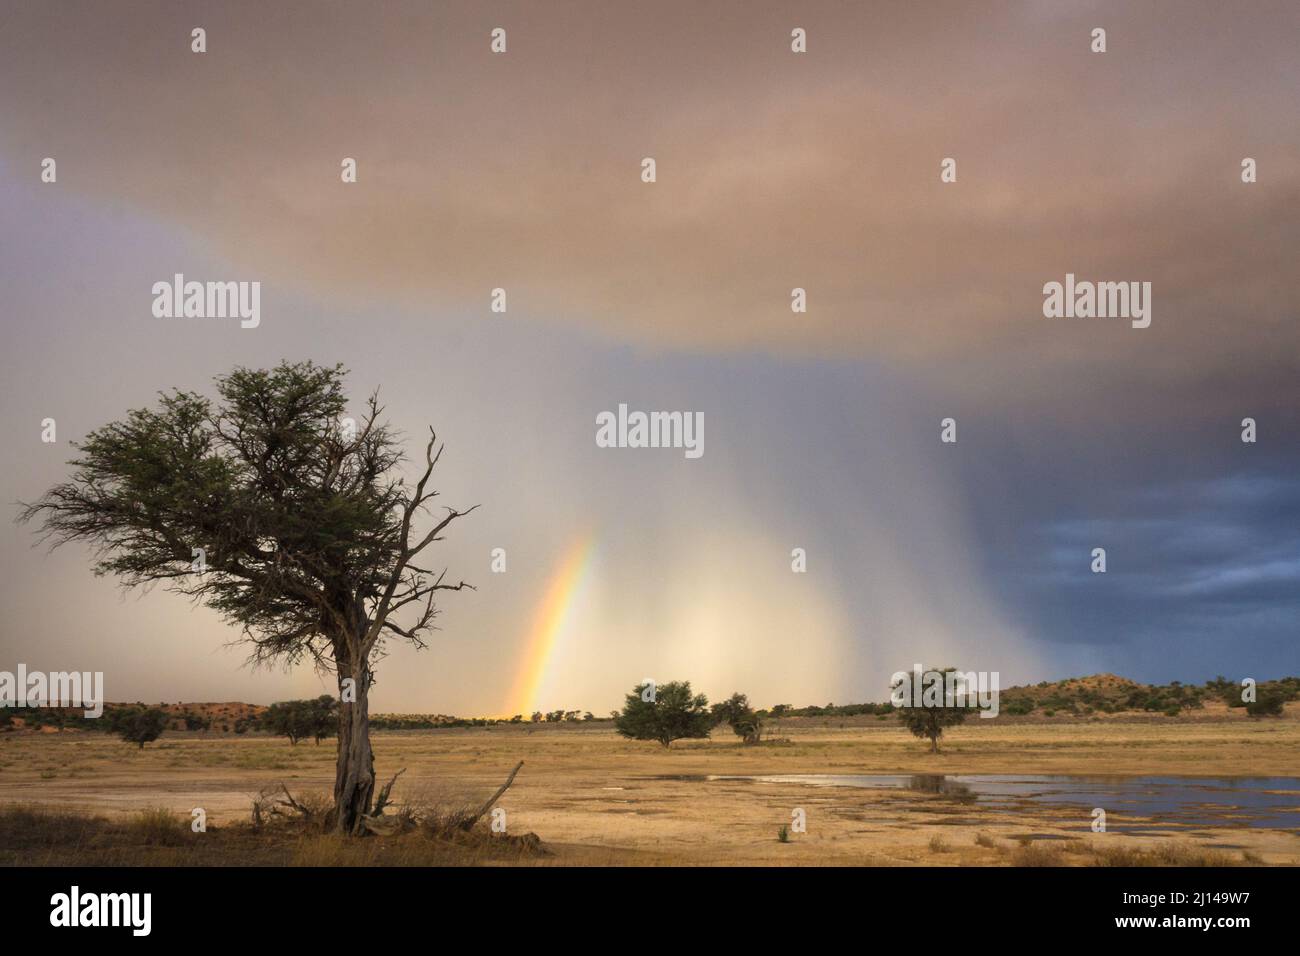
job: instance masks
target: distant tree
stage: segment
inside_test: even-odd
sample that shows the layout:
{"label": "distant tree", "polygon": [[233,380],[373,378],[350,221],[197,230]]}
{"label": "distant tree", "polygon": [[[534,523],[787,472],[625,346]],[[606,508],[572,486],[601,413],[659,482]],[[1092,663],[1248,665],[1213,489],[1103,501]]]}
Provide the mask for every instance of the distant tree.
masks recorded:
{"label": "distant tree", "polygon": [[689,681],[667,683],[657,687],[652,700],[642,698],[649,685],[641,684],[626,696],[623,711],[615,715],[615,727],[619,734],[630,739],[655,740],[668,748],[675,739],[696,738],[707,738],[714,723],[705,695],[693,695]]}
{"label": "distant tree", "polygon": [[543,714],[539,711],[533,712],[530,718],[531,722],[536,723],[540,723],[543,719]]}
{"label": "distant tree", "polygon": [[773,718],[780,718],[787,714],[792,708],[792,706],[788,704],[777,704],[771,708],[770,713]]}
{"label": "distant tree", "polygon": [[317,745],[324,739],[335,736],[338,728],[339,702],[335,697],[327,694],[319,696],[313,700],[308,702],[308,712],[310,716],[310,732]]}
{"label": "distant tree", "polygon": [[740,737],[745,744],[757,744],[761,738],[763,722],[750,705],[746,695],[736,692],[728,700],[712,705],[711,712],[715,724],[727,723],[736,735]]}
{"label": "distant tree", "polygon": [[145,743],[152,742],[161,736],[166,726],[168,718],[165,712],[159,708],[136,707],[122,708],[115,711],[106,729],[117,734],[124,741],[135,743],[142,749]]}
{"label": "distant tree", "polygon": [[0,707],[0,728],[7,728],[11,727],[13,720],[12,709],[8,707]]}
{"label": "distant tree", "polygon": [[310,732],[310,717],[305,708],[303,701],[274,702],[263,715],[260,722],[262,727],[274,735],[287,737],[292,745],[295,745]]}
{"label": "distant tree", "polygon": [[[318,746],[322,739],[332,736],[337,732],[338,718],[338,701],[330,695],[322,695],[314,699],[274,702],[262,716],[260,723],[262,728],[275,735],[287,737],[294,746],[302,739],[313,738]],[[236,732],[243,732],[240,728],[242,721],[236,724]]]}
{"label": "distant tree", "polygon": [[[959,725],[964,722],[969,712],[969,708],[955,706],[955,701],[943,696],[942,702],[937,705],[926,706],[923,701],[909,701],[910,706],[898,706],[897,711],[901,722],[911,733],[919,738],[931,740],[931,753],[939,753],[938,741],[947,727]],[[955,671],[955,668],[945,668],[936,672],[946,675]]]}

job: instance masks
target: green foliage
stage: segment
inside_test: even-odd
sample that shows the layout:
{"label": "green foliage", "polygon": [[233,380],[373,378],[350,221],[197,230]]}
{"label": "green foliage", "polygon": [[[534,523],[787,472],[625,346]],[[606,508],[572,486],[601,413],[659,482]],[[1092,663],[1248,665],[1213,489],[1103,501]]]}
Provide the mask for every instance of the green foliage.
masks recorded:
{"label": "green foliage", "polygon": [[201,715],[187,710],[182,715],[186,730],[193,731],[205,731],[209,729],[212,723],[211,718],[205,717]]}
{"label": "green foliage", "polygon": [[166,726],[168,718],[165,712],[159,708],[148,708],[139,705],[132,707],[124,707],[105,712],[105,730],[115,733],[125,741],[135,743],[142,749],[145,743],[152,742],[161,736]]}
{"label": "green foliage", "polygon": [[[337,731],[339,701],[329,695],[322,695],[317,698],[273,703],[261,717],[260,726],[274,735],[287,737],[294,746],[301,739],[314,738],[318,745],[323,738],[333,736]],[[245,730],[237,725],[236,732],[241,734]]]}
{"label": "green foliage", "polygon": [[1246,704],[1246,710],[1249,717],[1282,716],[1284,709],[1285,697],[1280,692],[1270,691],[1259,694],[1256,701]]}
{"label": "green foliage", "polygon": [[747,696],[737,691],[728,700],[712,705],[711,712],[715,725],[726,723],[745,744],[757,744],[761,738],[763,721],[750,705]]}
{"label": "green foliage", "polygon": [[[254,645],[254,660],[322,660],[372,637],[396,607],[410,604],[424,612],[413,625],[385,630],[385,637],[422,645],[420,635],[432,628],[434,591],[459,589],[415,570],[410,559],[437,536],[410,541],[409,515],[428,499],[413,501],[395,472],[405,454],[396,431],[382,420],[377,398],[372,395],[354,429],[344,426],[348,409],[344,367],[284,362],[270,371],[238,368],[216,379],[217,400],[180,390],[162,394],[154,407],[131,410],[124,418],[90,432],[76,448],[72,477],[23,509],[20,520],[40,522],[45,538],[55,543],[81,540],[94,546],[96,574],[118,576],[128,586],[163,584],[218,611]],[[439,527],[464,513],[451,510]],[[433,495],[421,482],[418,494]]]}
{"label": "green foliage", "polygon": [[[901,722],[913,735],[931,741],[931,752],[939,752],[938,742],[945,728],[958,725],[964,722],[970,711],[968,707],[949,706],[954,702],[947,699],[938,704],[928,706],[923,701],[912,700],[910,706],[898,706],[897,711]],[[954,668],[933,669],[935,673],[946,675],[955,672]]]}
{"label": "green foliage", "polygon": [[[674,681],[658,686],[653,695],[649,694],[649,684],[640,684],[626,697],[623,709],[615,718],[615,727],[619,734],[630,739],[657,741],[668,748],[673,740],[689,738],[707,738],[714,723],[705,695],[693,695],[689,681],[679,682]],[[645,700],[647,696],[653,696],[653,700]]]}

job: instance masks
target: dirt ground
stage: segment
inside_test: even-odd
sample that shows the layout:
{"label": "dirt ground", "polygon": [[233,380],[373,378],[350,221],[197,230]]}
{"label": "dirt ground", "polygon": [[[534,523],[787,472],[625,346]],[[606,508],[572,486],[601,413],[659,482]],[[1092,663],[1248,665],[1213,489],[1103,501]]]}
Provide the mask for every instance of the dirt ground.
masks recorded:
{"label": "dirt ground", "polygon": [[[1025,865],[1040,863],[1148,862],[1124,854],[1165,853],[1164,862],[1222,862],[1300,865],[1300,806],[1293,831],[1223,825],[1170,834],[1093,833],[1087,809],[1022,802],[1012,813],[923,792],[706,779],[710,776],[802,773],[1038,773],[1223,777],[1300,775],[1300,719],[1251,720],[1235,713],[1189,721],[1172,718],[970,722],[949,731],[937,756],[891,720],[789,719],[769,727],[769,741],[758,747],[743,747],[727,732],[702,741],[677,741],[672,748],[620,739],[607,724],[375,733],[374,745],[380,782],[405,767],[394,794],[398,800],[452,808],[485,800],[519,759],[525,764],[501,803],[510,834],[535,832],[553,852],[548,862],[562,864]],[[0,803],[116,814],[163,806],[188,819],[192,808],[202,807],[213,825],[246,821],[255,793],[282,781],[296,794],[331,790],[333,743],[292,745],[280,738],[172,733],[141,750],[103,734],[0,734]],[[807,832],[777,836],[796,808],[804,810]]]}

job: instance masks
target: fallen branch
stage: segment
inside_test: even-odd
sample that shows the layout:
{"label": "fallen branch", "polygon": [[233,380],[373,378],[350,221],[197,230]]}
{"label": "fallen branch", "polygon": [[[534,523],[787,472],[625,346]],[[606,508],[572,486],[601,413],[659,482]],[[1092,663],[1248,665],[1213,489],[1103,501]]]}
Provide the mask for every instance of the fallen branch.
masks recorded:
{"label": "fallen branch", "polygon": [[456,824],[462,830],[470,830],[478,820],[488,813],[495,804],[511,785],[516,775],[524,763],[521,759],[512,770],[506,780],[501,786],[476,813],[462,817]]}
{"label": "fallen branch", "polygon": [[281,787],[286,797],[286,801],[281,801],[281,805],[289,807],[309,820],[312,816],[312,812],[294,799],[284,783],[281,783]]}
{"label": "fallen branch", "polygon": [[381,815],[383,810],[388,804],[392,789],[398,778],[404,773],[406,768],[401,768],[380,791],[376,799],[370,816],[377,817]]}
{"label": "fallen branch", "polygon": [[403,819],[396,816],[382,817],[378,815],[362,815],[360,819],[363,826],[370,833],[383,836],[393,835],[404,829]]}

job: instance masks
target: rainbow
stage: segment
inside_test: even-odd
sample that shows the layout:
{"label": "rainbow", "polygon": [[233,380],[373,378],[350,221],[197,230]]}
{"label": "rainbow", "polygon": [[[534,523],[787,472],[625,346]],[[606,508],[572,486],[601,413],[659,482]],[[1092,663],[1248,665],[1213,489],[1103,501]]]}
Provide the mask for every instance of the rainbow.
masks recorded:
{"label": "rainbow", "polygon": [[542,600],[535,613],[524,652],[510,696],[506,715],[521,714],[527,718],[538,706],[538,699],[561,639],[569,629],[576,600],[588,577],[595,550],[594,536],[582,535],[570,546],[548,584]]}

